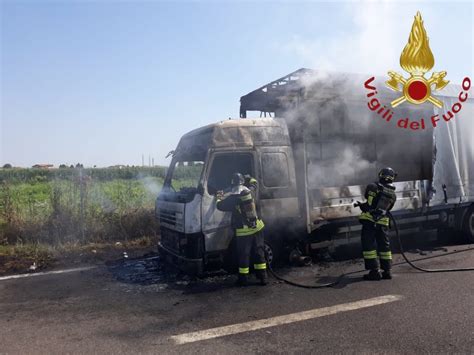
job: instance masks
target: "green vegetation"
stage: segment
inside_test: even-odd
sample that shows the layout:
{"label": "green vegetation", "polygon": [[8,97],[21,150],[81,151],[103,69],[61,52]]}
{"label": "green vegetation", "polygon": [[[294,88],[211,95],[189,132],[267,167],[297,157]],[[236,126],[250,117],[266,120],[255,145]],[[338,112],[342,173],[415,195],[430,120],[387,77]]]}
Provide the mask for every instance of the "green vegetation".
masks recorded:
{"label": "green vegetation", "polygon": [[118,179],[135,179],[143,176],[154,177],[164,179],[166,172],[166,167],[157,166],[159,167],[134,167],[112,168],[86,168],[80,169],[63,167],[58,169],[30,169],[18,168],[0,169],[0,181],[7,181],[11,183],[22,182],[36,182],[58,180],[66,180],[77,179],[81,175],[90,177],[93,181],[108,181]]}
{"label": "green vegetation", "polygon": [[[80,164],[77,168],[64,167],[57,169],[20,169],[7,166],[0,170],[0,274],[38,270],[55,265],[112,260],[122,257],[124,251],[140,254],[153,249],[159,236],[159,226],[154,214],[155,199],[162,187],[166,173],[166,167],[130,167],[99,169],[80,168]],[[202,165],[179,165],[173,175],[172,186],[176,191],[197,186],[202,170]]]}
{"label": "green vegetation", "polygon": [[133,168],[117,169],[72,169],[68,168],[44,170],[38,169],[0,169],[0,245],[39,244],[59,246],[73,243],[82,244],[117,241],[125,241],[146,236],[154,236],[158,231],[158,226],[154,216],[154,203],[164,181],[165,168]]}

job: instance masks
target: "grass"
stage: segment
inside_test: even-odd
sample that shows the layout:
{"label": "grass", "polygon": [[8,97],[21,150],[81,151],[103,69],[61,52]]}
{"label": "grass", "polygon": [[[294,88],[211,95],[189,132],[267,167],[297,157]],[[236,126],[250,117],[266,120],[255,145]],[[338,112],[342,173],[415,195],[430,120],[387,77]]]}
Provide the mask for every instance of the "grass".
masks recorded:
{"label": "grass", "polygon": [[57,245],[79,241],[83,243],[123,240],[157,234],[156,222],[153,217],[155,201],[164,179],[155,177],[143,177],[139,179],[118,179],[106,181],[88,179],[78,180],[62,180],[9,183],[4,181],[0,187],[0,244],[14,244],[39,243]]}
{"label": "grass", "polygon": [[[0,273],[24,271],[34,264],[39,269],[68,260],[72,263],[99,260],[107,260],[112,257],[120,257],[121,250],[148,250],[156,244],[159,233],[159,225],[154,215],[154,204],[163,184],[165,168],[142,168],[132,167],[123,169],[52,169],[48,170],[28,169],[0,169]],[[195,186],[203,166],[186,166],[178,168],[172,185],[178,191],[183,187]]]}

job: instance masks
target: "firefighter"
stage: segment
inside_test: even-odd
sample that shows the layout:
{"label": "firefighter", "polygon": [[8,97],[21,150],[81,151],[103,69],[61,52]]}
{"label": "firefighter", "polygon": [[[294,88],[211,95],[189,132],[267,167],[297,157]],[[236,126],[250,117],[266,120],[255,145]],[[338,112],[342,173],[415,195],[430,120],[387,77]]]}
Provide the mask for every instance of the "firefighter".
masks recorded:
{"label": "firefighter", "polygon": [[[387,167],[380,170],[379,175],[379,181],[368,185],[365,192],[366,203],[357,203],[363,212],[359,215],[359,220],[362,225],[361,238],[365,268],[369,273],[363,276],[365,280],[369,280],[392,279],[391,266],[392,256],[388,232],[390,225],[390,221],[387,212],[391,210],[394,205],[396,200],[395,187],[393,183],[397,175],[392,168]],[[380,272],[378,258],[380,259],[380,265],[382,272]]]}
{"label": "firefighter", "polygon": [[231,191],[224,197],[223,192],[217,193],[217,209],[224,211],[232,211],[232,217],[231,223],[235,231],[238,258],[239,274],[237,284],[241,286],[247,285],[248,281],[251,255],[253,256],[254,268],[257,277],[260,281],[260,285],[267,285],[267,280],[266,263],[264,249],[264,239],[263,232],[264,224],[262,220],[258,218],[256,204],[256,200],[258,185],[257,180],[247,175],[245,177],[240,173],[233,173],[231,180]]}

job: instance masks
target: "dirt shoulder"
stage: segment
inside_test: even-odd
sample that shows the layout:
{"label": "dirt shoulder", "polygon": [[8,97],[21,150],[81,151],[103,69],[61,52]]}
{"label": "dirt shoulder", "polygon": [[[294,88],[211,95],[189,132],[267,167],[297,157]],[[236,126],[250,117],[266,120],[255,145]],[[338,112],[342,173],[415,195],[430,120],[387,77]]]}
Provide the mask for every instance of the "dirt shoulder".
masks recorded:
{"label": "dirt shoulder", "polygon": [[0,245],[0,276],[25,273],[30,273],[66,267],[72,267],[87,264],[101,264],[112,261],[129,258],[134,258],[150,254],[156,253],[157,239],[144,237],[139,239],[123,242],[101,243],[90,243],[85,245],[73,244],[57,246],[54,247],[45,245]]}

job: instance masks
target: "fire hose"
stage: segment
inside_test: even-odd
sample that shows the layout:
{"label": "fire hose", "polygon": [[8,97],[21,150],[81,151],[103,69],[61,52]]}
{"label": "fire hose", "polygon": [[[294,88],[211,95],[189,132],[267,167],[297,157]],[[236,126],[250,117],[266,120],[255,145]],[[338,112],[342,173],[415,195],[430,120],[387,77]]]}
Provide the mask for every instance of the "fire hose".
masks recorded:
{"label": "fire hose", "polygon": [[[395,266],[406,264],[419,271],[429,273],[457,272],[468,271],[474,271],[474,267],[464,268],[427,269],[417,266],[413,262],[426,260],[455,254],[472,250],[474,250],[474,247],[470,247],[462,250],[458,250],[450,252],[444,254],[415,259],[416,260],[409,260],[405,253],[397,224],[395,219],[391,213],[387,211],[387,215],[392,222],[399,245],[400,253],[405,261],[399,262],[392,265]],[[289,280],[277,274],[273,269],[267,259],[268,270],[271,275],[278,280],[293,286],[302,288],[313,289],[327,288],[336,286],[346,276],[367,271],[363,269],[347,273],[343,273],[336,277],[336,281],[312,285],[303,284]]]}
{"label": "fire hose", "polygon": [[[422,268],[414,264],[409,260],[404,251],[402,241],[401,243],[401,238],[399,234],[399,230],[395,219],[391,213],[387,211],[387,214],[393,223],[396,234],[399,244],[400,252],[406,263],[410,265],[413,268],[420,271],[430,273],[454,272],[470,271],[474,271],[474,267],[462,268],[456,268],[434,269],[430,269]],[[455,251],[438,256],[438,257],[450,255],[457,253],[463,252],[465,251],[474,250],[474,248],[467,248],[460,251]]]}

